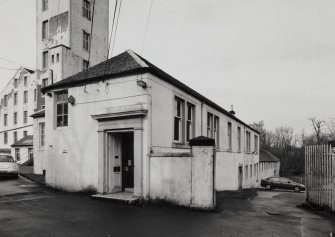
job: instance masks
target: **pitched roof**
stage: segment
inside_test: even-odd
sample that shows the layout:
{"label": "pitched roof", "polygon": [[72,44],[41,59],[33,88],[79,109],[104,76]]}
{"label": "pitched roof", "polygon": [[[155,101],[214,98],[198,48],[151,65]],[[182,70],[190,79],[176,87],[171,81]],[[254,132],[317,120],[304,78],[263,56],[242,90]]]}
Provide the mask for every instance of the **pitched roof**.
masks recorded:
{"label": "pitched roof", "polygon": [[134,75],[149,72],[163,80],[194,96],[208,105],[211,106],[229,117],[249,128],[259,134],[259,132],[236,117],[215,103],[165,72],[137,54],[130,50],[128,50],[106,61],[96,65],[84,71],[78,73],[65,79],[46,87],[42,88],[42,93],[55,89],[69,88],[70,87],[79,86],[103,80],[107,78],[109,79],[129,75]]}
{"label": "pitched roof", "polygon": [[33,135],[28,135],[23,138],[19,140],[13,144],[12,143],[11,147],[18,147],[33,146]]}
{"label": "pitched roof", "polygon": [[31,115],[30,117],[35,118],[45,117],[45,110],[43,109],[44,110],[40,110]]}
{"label": "pitched roof", "polygon": [[24,69],[26,70],[31,74],[35,73],[35,71],[27,68]]}
{"label": "pitched roof", "polygon": [[265,150],[261,149],[260,148],[260,152],[259,161],[262,162],[280,162],[280,160],[275,156],[269,152]]}

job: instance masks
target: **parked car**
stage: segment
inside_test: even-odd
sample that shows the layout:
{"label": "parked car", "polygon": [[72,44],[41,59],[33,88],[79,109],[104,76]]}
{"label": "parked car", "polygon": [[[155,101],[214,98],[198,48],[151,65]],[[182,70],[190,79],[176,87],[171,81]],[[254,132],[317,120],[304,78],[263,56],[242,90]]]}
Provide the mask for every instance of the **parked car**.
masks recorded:
{"label": "parked car", "polygon": [[276,189],[280,189],[293,190],[296,192],[304,191],[305,190],[305,186],[304,185],[293,181],[287,178],[283,177],[269,177],[269,178],[261,180],[261,186],[267,189],[267,190]]}
{"label": "parked car", "polygon": [[17,163],[16,163],[11,155],[7,154],[1,154],[0,152],[0,177],[4,176],[5,177],[11,177],[18,178],[18,172],[19,168]]}

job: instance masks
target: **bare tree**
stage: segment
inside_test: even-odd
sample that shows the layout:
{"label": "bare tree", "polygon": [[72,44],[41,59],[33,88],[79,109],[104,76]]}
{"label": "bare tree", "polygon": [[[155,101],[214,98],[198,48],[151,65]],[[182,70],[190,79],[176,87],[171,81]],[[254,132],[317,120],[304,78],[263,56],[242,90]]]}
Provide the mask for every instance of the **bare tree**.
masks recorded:
{"label": "bare tree", "polygon": [[313,118],[309,118],[309,119],[311,122],[315,133],[316,139],[317,144],[321,144],[322,127],[322,126],[324,122],[324,121],[317,119],[314,117]]}

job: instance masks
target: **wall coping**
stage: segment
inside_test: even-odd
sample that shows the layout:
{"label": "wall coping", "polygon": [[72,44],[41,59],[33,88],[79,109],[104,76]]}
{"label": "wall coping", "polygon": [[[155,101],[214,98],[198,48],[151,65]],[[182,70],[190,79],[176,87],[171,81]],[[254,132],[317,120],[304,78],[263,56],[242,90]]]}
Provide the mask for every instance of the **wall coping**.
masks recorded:
{"label": "wall coping", "polygon": [[192,146],[215,146],[215,141],[214,139],[203,136],[199,136],[199,137],[194,138],[189,141],[189,145]]}
{"label": "wall coping", "polygon": [[165,153],[154,153],[150,154],[150,157],[167,157],[165,158],[174,157],[192,157],[192,154],[190,153],[177,153],[167,152]]}

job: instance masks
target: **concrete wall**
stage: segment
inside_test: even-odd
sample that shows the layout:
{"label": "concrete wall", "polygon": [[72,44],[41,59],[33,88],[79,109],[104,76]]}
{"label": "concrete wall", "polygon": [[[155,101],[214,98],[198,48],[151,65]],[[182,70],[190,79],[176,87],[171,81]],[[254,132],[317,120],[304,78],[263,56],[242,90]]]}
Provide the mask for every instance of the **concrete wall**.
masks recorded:
{"label": "concrete wall", "polygon": [[35,118],[34,121],[33,125],[34,133],[34,173],[37,174],[43,174],[43,171],[46,170],[46,166],[47,160],[46,162],[47,157],[45,155],[45,146],[41,146],[40,137],[40,123],[45,123],[45,118],[43,117],[39,118]]}
{"label": "concrete wall", "polygon": [[[67,127],[56,127],[55,120],[55,96],[46,96],[46,149],[47,163],[46,182],[51,186],[64,189],[71,191],[77,191],[89,188],[92,189],[97,189],[98,185],[98,122],[90,116],[105,113],[113,108],[132,105],[140,103],[146,106],[148,99],[146,90],[136,84],[136,75],[122,78],[109,80],[85,86],[75,87],[68,89],[68,96],[73,96],[76,101],[73,106],[69,104],[69,123]],[[143,173],[146,174],[143,178],[143,195],[145,196],[148,191],[148,161],[149,147],[147,141],[148,125],[147,116],[143,120]],[[123,124],[121,120],[120,126]]]}
{"label": "concrete wall", "polygon": [[150,155],[150,198],[168,201],[179,205],[188,206],[195,208],[208,209],[215,207],[214,182],[214,151],[212,146],[193,146],[191,153],[158,153]]}

